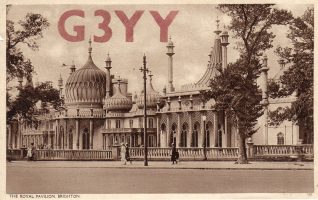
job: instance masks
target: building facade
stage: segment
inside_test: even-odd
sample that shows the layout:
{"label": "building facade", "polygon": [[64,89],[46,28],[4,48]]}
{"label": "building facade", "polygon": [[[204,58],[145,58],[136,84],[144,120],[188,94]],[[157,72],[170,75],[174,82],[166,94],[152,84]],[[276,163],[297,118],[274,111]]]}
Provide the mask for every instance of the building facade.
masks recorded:
{"label": "building facade", "polygon": [[[16,122],[14,126],[7,126],[7,143],[10,148],[17,148],[26,147],[32,142],[40,148],[44,147],[56,149],[90,149],[105,150],[117,144],[126,143],[132,147],[144,146],[143,135],[143,109],[144,103],[142,90],[141,95],[133,95],[127,91],[128,80],[123,78],[117,78],[111,73],[112,63],[110,56],[106,58],[105,71],[95,65],[92,58],[92,52],[91,41],[89,41],[88,58],[83,67],[76,69],[74,63],[70,68],[71,72],[65,86],[61,77],[58,84],[61,94],[65,100],[65,106],[57,111],[50,107],[49,112],[42,112],[38,110],[37,123],[26,123],[22,121]],[[176,89],[173,84],[173,65],[174,45],[170,38],[167,45],[168,71],[167,84],[162,93],[157,92],[152,85],[152,75],[149,75],[147,86],[147,96],[146,100],[148,118],[147,123],[148,129],[147,133],[148,147],[170,147],[173,142],[178,147],[237,147],[238,138],[235,127],[224,113],[213,110],[214,100],[205,101],[201,96],[201,91],[209,90],[209,81],[218,74],[217,68],[227,68],[227,60],[228,32],[219,30],[217,26],[213,47],[209,54],[209,60],[204,75],[195,83],[184,85],[180,89]],[[268,72],[267,58],[264,58],[262,73],[261,88],[263,92],[263,103],[265,110],[264,116],[259,118],[258,132],[251,137],[255,144],[278,145],[296,144],[301,138],[299,127],[291,122],[285,122],[277,127],[268,126],[268,111],[281,107],[287,106],[295,100],[295,96],[283,99],[271,99],[267,96]]]}

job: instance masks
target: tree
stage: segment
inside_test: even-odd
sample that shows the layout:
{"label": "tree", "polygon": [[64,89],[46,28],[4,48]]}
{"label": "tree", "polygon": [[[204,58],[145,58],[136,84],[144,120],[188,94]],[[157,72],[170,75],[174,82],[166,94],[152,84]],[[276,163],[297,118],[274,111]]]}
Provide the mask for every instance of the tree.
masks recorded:
{"label": "tree", "polygon": [[256,83],[256,81],[260,74],[261,65],[260,58],[266,50],[272,47],[272,42],[275,36],[271,31],[272,25],[285,25],[291,20],[292,16],[290,12],[273,8],[271,4],[259,5],[252,4],[244,5],[219,5],[218,9],[229,16],[233,19],[228,27],[233,34],[234,38],[238,39],[237,48],[240,53],[240,58],[235,62],[231,64],[225,69],[218,69],[219,73],[210,83],[211,90],[203,94],[207,98],[213,98],[215,101],[215,109],[222,111],[231,116],[236,125],[239,137],[239,155],[237,163],[243,164],[248,163],[245,145],[245,140],[257,131],[255,127],[257,120],[263,113],[261,92]]}
{"label": "tree", "polygon": [[314,8],[308,8],[305,12],[303,16],[294,18],[290,26],[290,31],[287,37],[292,41],[292,47],[278,47],[275,52],[290,65],[290,66],[279,79],[280,84],[276,82],[271,82],[269,85],[269,93],[272,98],[288,97],[294,93],[296,93],[296,101],[292,102],[291,107],[279,108],[269,114],[272,124],[277,125],[286,120],[292,121],[304,128],[304,143],[313,143],[313,83],[314,39]]}
{"label": "tree", "polygon": [[49,27],[49,23],[46,18],[43,17],[39,14],[28,13],[23,20],[19,20],[17,24],[10,20],[7,20],[6,31],[7,38],[6,39],[6,49],[7,63],[6,61],[7,69],[7,82],[8,82],[18,77],[25,77],[27,78],[32,75],[34,70],[31,61],[24,56],[23,53],[19,47],[21,45],[25,45],[33,50],[38,50],[39,47],[36,41],[43,37],[43,31]]}
{"label": "tree", "polygon": [[[43,31],[49,27],[49,23],[46,18],[45,18],[39,14],[28,13],[23,20],[19,20],[17,24],[10,20],[7,20],[6,33],[7,36],[6,41],[6,52],[7,60],[6,64],[7,70],[7,123],[9,123],[17,116],[19,116],[25,120],[29,121],[34,120],[33,114],[36,114],[35,105],[40,99],[44,103],[48,102],[53,104],[56,109],[63,102],[59,95],[59,91],[55,89],[48,83],[43,83],[36,87],[30,86],[22,87],[18,86],[19,93],[17,97],[12,97],[15,96],[11,93],[11,89],[8,85],[9,82],[18,78],[26,78],[29,82],[32,81],[32,76],[34,72],[34,68],[30,60],[24,56],[23,51],[19,48],[25,45],[34,51],[38,50],[39,46],[36,41],[43,37]],[[7,6],[7,13],[11,7]]]}
{"label": "tree", "polygon": [[[45,82],[47,83],[42,83],[38,86],[35,87],[28,85],[22,88],[19,88],[19,93],[15,100],[10,104],[9,109],[7,113],[7,121],[9,122],[13,119],[18,116],[22,118],[25,121],[31,122],[32,121],[36,121],[35,116],[40,113],[39,111],[45,112],[49,110],[47,110],[46,105],[48,102],[52,104],[53,108],[58,109],[63,103],[63,99],[59,97],[59,91],[53,87],[49,82]],[[41,102],[41,107],[36,108],[36,103]]]}

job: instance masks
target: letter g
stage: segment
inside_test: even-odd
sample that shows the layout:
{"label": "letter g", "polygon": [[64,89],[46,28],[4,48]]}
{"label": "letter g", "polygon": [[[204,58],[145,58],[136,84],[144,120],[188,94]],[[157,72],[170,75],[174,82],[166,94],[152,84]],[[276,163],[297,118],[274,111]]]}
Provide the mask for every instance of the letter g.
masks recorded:
{"label": "letter g", "polygon": [[71,35],[68,33],[67,32],[65,28],[65,23],[68,18],[72,16],[78,16],[84,18],[84,11],[82,10],[71,10],[64,12],[61,16],[58,23],[58,30],[61,36],[68,41],[73,42],[83,41],[84,39],[84,35],[85,27],[83,26],[74,26],[73,29],[76,33],[76,35]]}

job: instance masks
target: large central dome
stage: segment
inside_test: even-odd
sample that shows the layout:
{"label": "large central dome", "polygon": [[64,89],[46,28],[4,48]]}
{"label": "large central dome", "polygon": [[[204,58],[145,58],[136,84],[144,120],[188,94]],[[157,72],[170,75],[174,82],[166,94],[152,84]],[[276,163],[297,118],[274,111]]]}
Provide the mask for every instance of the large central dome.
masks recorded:
{"label": "large central dome", "polygon": [[105,97],[106,73],[99,69],[94,63],[91,56],[92,49],[91,46],[91,41],[89,41],[90,46],[89,49],[89,54],[88,59],[84,66],[71,74],[66,83],[65,94],[65,102],[67,106],[74,107],[102,107],[103,100]]}

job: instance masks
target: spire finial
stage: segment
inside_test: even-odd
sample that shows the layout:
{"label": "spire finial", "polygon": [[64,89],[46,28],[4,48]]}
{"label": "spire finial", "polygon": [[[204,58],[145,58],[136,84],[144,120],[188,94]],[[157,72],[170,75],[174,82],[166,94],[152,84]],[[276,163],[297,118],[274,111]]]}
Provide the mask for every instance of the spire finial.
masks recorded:
{"label": "spire finial", "polygon": [[216,19],[217,27],[217,31],[219,28],[219,23],[220,21],[218,15],[217,16],[217,21]]}
{"label": "spire finial", "polygon": [[90,35],[89,40],[89,49],[88,47],[89,56],[91,56],[92,51],[92,47],[91,43],[92,45],[91,37]]}

